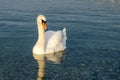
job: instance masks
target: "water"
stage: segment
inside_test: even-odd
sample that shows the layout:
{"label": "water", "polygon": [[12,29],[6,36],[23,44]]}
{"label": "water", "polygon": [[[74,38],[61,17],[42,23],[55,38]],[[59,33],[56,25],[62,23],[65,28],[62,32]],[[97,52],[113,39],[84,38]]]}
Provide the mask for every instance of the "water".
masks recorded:
{"label": "water", "polygon": [[48,29],[56,30],[63,29],[65,26],[67,29],[67,38],[68,36],[67,44],[67,48],[64,54],[60,57],[58,62],[52,61],[46,58],[45,59],[44,76],[44,80],[120,80],[120,52],[120,0],[71,0],[67,1],[63,0],[43,0],[45,1],[39,0],[0,0],[0,80],[36,80],[38,76],[38,63],[34,58],[32,54],[32,48],[35,43],[37,39],[37,31],[36,18],[39,14],[43,14],[47,17],[47,21]]}

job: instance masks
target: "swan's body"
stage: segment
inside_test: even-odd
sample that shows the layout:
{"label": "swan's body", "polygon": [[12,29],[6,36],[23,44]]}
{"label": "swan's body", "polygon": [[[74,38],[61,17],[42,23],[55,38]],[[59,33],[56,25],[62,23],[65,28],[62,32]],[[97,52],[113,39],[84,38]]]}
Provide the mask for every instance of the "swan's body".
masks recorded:
{"label": "swan's body", "polygon": [[62,29],[64,30],[55,31],[49,30],[45,32],[46,26],[45,22],[46,24],[46,18],[42,15],[39,15],[37,19],[38,31],[38,39],[36,43],[33,48],[33,53],[36,54],[45,54],[52,53],[64,50],[66,49],[66,38],[67,40],[66,33],[66,28]]}

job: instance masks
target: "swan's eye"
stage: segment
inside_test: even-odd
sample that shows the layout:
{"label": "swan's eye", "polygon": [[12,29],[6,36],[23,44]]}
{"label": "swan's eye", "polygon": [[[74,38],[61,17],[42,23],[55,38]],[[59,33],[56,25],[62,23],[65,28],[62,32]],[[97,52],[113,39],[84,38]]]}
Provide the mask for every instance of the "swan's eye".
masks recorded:
{"label": "swan's eye", "polygon": [[46,21],[42,20],[42,23],[46,23]]}
{"label": "swan's eye", "polygon": [[44,28],[45,31],[47,28],[46,21],[45,21],[41,19],[42,23],[42,25]]}

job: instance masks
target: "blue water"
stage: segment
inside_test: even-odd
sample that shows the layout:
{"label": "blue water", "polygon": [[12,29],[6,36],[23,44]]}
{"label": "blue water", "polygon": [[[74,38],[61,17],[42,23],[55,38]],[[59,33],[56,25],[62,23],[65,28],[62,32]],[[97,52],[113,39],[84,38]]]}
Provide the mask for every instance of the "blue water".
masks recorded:
{"label": "blue water", "polygon": [[46,60],[44,80],[120,80],[120,0],[65,0],[28,0],[0,0],[0,80],[36,80],[38,72],[38,65],[32,54],[32,48],[35,43],[37,39],[37,32],[36,17],[40,14],[44,14],[47,18],[47,24],[49,30],[56,30],[63,29],[65,26],[67,29],[67,38],[68,36],[67,44],[67,48],[65,52],[64,57],[60,63],[56,64],[53,62],[49,62],[49,60]]}

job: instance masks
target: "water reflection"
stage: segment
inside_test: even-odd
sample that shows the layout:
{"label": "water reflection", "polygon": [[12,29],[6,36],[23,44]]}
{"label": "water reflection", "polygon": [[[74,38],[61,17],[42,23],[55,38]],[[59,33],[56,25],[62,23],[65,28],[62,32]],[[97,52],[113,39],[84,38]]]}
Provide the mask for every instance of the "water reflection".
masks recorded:
{"label": "water reflection", "polygon": [[65,51],[60,51],[60,52],[48,54],[43,54],[39,55],[37,54],[33,54],[34,59],[37,61],[38,65],[38,76],[37,80],[43,80],[44,79],[45,67],[46,59],[56,64],[60,64],[63,60],[65,57],[64,53],[65,55]]}
{"label": "water reflection", "polygon": [[110,0],[113,2],[120,2],[120,0]]}
{"label": "water reflection", "polygon": [[38,65],[38,76],[37,80],[43,80],[44,76],[44,72],[45,64],[45,55],[43,54],[44,55],[33,54],[34,59],[37,61]]}
{"label": "water reflection", "polygon": [[120,3],[120,0],[94,0],[101,3],[109,4],[107,3]]}
{"label": "water reflection", "polygon": [[63,60],[65,57],[65,51],[60,51],[60,52],[49,54],[46,55],[47,60],[48,60],[55,63],[56,64],[60,64]]}

